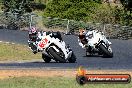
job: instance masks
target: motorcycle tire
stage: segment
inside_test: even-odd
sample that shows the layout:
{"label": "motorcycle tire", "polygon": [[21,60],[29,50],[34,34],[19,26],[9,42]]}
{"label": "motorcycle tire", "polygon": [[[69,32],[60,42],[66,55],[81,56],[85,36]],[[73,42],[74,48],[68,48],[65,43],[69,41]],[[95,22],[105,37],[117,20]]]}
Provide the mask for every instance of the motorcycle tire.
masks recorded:
{"label": "motorcycle tire", "polygon": [[44,54],[42,54],[42,57],[45,62],[46,63],[50,63],[51,59],[50,57]]}
{"label": "motorcycle tire", "polygon": [[[59,61],[61,63],[65,63],[66,62],[65,58],[62,58],[51,46],[48,50],[49,53],[53,56],[55,60]],[[60,52],[61,52],[61,51],[60,50]]]}
{"label": "motorcycle tire", "polygon": [[103,54],[103,57],[108,58],[112,58],[113,56],[113,52],[108,51],[108,49],[102,44],[100,44],[99,47]]}
{"label": "motorcycle tire", "polygon": [[71,57],[68,59],[69,63],[75,63],[76,61],[76,57],[74,53],[72,53]]}

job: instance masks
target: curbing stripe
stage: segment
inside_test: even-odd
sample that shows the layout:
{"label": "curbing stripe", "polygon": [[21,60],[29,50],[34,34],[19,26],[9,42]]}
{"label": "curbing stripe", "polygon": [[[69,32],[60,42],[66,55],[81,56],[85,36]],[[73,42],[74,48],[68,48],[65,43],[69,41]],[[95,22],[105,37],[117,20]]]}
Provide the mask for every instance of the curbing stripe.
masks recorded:
{"label": "curbing stripe", "polygon": [[[10,44],[15,45],[17,43],[9,42],[0,41],[0,43]],[[16,45],[20,45],[22,44],[18,44]],[[23,45],[26,46],[28,45]]]}
{"label": "curbing stripe", "polygon": [[14,44],[16,43],[8,42],[0,41],[2,43],[10,44]]}

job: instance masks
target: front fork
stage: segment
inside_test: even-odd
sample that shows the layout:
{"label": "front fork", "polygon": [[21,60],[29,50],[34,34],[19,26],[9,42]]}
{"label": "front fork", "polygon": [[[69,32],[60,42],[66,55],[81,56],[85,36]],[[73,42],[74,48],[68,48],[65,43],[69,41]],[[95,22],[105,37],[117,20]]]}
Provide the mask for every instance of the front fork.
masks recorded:
{"label": "front fork", "polygon": [[99,45],[102,44],[106,47],[105,48],[109,49],[109,48],[111,44],[111,42],[107,42],[106,44],[103,40],[101,41],[95,46],[98,50]]}

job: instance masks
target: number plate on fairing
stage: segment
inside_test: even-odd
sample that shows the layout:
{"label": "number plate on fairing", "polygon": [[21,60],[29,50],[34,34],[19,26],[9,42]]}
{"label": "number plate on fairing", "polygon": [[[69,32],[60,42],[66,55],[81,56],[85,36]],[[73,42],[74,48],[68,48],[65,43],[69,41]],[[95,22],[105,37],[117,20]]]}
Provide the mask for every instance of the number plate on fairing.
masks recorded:
{"label": "number plate on fairing", "polygon": [[39,42],[39,47],[43,48],[47,45],[48,41],[48,39],[46,37]]}

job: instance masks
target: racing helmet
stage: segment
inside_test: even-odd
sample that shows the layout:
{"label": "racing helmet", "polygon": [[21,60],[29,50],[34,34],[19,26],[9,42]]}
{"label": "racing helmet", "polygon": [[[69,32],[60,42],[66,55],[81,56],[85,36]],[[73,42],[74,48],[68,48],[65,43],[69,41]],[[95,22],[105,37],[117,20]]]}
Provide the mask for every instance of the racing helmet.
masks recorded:
{"label": "racing helmet", "polygon": [[81,39],[85,38],[86,30],[84,29],[79,29],[79,39]]}
{"label": "racing helmet", "polygon": [[35,27],[32,27],[31,29],[30,27],[29,34],[36,34],[37,33],[37,29]]}
{"label": "racing helmet", "polygon": [[79,32],[79,36],[78,36],[81,41],[82,44],[87,44],[88,42],[85,35],[86,35],[86,30],[84,29],[80,29]]}
{"label": "racing helmet", "polygon": [[29,31],[29,39],[33,41],[36,41],[37,36],[37,32],[38,33],[36,28],[34,27],[32,27]]}

